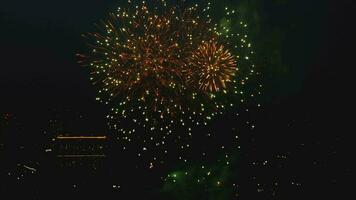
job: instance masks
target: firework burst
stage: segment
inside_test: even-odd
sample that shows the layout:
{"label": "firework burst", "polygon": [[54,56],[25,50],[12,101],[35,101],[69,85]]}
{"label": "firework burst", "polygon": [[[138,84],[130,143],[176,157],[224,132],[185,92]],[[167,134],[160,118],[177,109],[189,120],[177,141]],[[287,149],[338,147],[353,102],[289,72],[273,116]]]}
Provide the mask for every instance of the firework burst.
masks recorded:
{"label": "firework burst", "polygon": [[[91,45],[93,51],[89,57],[90,65],[94,68],[92,80],[102,87],[99,91],[100,96],[97,99],[108,104],[111,102],[120,102],[120,106],[131,104],[137,104],[138,102],[147,113],[158,112],[161,118],[167,116],[172,117],[185,113],[195,109],[188,104],[190,101],[187,95],[191,92],[186,84],[186,80],[184,72],[188,71],[189,63],[188,58],[190,54],[196,47],[198,42],[211,37],[212,33],[208,32],[209,24],[205,21],[201,20],[194,15],[194,11],[198,8],[192,7],[182,11],[175,6],[160,14],[157,8],[150,10],[144,3],[133,12],[120,9],[116,15],[112,14],[109,20],[100,26],[101,33],[89,33],[86,37],[96,42]],[[121,109],[125,114],[127,109]],[[144,119],[152,119],[152,116]]]}
{"label": "firework burst", "polygon": [[227,84],[231,82],[237,70],[238,70],[236,60],[231,54],[228,50],[224,49],[223,45],[218,46],[216,42],[205,42],[199,46],[197,50],[193,52],[189,62],[192,66],[190,69],[190,73],[188,76],[190,80],[194,85],[198,85],[201,90],[211,93],[218,92],[223,89],[227,89]]}
{"label": "firework burst", "polygon": [[[135,140],[141,140],[142,144],[137,151],[141,152],[150,149],[157,149],[165,155],[172,143],[184,150],[190,148],[189,141],[192,136],[192,129],[196,127],[207,126],[210,120],[245,100],[243,87],[251,76],[255,75],[254,67],[249,58],[254,53],[250,50],[251,44],[247,42],[247,36],[244,32],[247,25],[241,22],[237,23],[240,27],[236,32],[232,32],[228,26],[223,26],[212,19],[210,12],[210,2],[203,9],[198,5],[181,7],[177,6],[168,6],[164,0],[149,6],[144,2],[136,4],[129,2],[130,9],[119,8],[115,14],[111,14],[109,19],[97,25],[99,31],[85,35],[91,51],[85,55],[79,55],[80,61],[91,67],[92,71],[91,81],[99,88],[97,100],[112,107],[108,117],[110,127],[120,132],[118,139],[129,143]],[[235,11],[226,9],[226,19],[231,24],[229,19],[234,17]],[[143,134],[147,129],[150,134]],[[241,65],[246,67],[240,71]]]}

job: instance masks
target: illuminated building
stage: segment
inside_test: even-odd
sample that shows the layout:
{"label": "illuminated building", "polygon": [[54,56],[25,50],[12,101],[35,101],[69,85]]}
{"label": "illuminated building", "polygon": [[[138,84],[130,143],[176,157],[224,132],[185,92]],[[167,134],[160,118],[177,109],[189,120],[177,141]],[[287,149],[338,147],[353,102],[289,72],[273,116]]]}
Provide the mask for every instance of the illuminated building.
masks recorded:
{"label": "illuminated building", "polygon": [[106,151],[108,143],[108,138],[105,136],[73,136],[59,135],[52,139],[52,144],[50,148],[46,148],[45,151],[47,154],[51,154],[55,159],[57,164],[62,168],[80,168],[93,169],[95,170],[101,167],[106,157]]}

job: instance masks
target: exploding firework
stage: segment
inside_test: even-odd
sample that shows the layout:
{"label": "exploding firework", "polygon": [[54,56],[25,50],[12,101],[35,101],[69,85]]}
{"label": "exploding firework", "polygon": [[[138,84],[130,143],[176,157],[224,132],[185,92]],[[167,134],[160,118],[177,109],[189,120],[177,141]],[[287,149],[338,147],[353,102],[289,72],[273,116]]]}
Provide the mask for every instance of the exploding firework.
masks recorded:
{"label": "exploding firework", "polygon": [[194,15],[197,7],[181,10],[176,7],[172,7],[160,14],[156,8],[151,10],[143,4],[133,12],[119,9],[117,15],[112,14],[110,19],[101,26],[102,33],[91,33],[86,36],[96,41],[92,46],[93,50],[90,56],[90,64],[94,69],[92,80],[102,87],[99,91],[100,95],[97,99],[106,103],[118,102],[122,116],[127,116],[130,112],[135,113],[133,104],[146,115],[144,122],[155,118],[158,113],[160,118],[169,117],[176,118],[183,113],[199,112],[200,108],[189,105],[194,94],[186,82],[185,72],[190,70],[189,56],[196,48],[200,41],[211,38],[214,33],[207,31],[210,27],[207,22]]}
{"label": "exploding firework", "polygon": [[[189,149],[189,141],[192,136],[192,128],[208,125],[209,121],[245,100],[245,95],[243,87],[250,78],[255,75],[254,65],[248,62],[253,51],[250,50],[251,44],[247,42],[245,31],[247,25],[242,22],[236,23],[240,26],[233,33],[230,18],[234,19],[235,10],[226,9],[225,25],[212,19],[210,12],[210,2],[202,9],[199,5],[189,6],[170,6],[164,1],[148,5],[144,2],[136,4],[129,2],[130,8],[119,8],[115,14],[111,14],[109,19],[97,25],[99,32],[86,34],[91,51],[85,55],[80,55],[80,61],[90,66],[92,70],[91,80],[99,88],[97,100],[111,107],[111,112],[107,117],[111,128],[119,131],[120,135],[118,139],[129,143],[135,140],[141,140],[142,145],[138,148],[139,152],[157,149],[165,155],[173,142],[182,149]],[[242,64],[243,70],[240,70]]]}
{"label": "exploding firework", "polygon": [[191,81],[194,85],[198,85],[201,90],[212,93],[217,92],[223,89],[227,89],[227,83],[231,82],[237,70],[237,64],[235,59],[228,50],[224,49],[222,45],[218,46],[216,42],[205,42],[194,51],[190,59],[190,63],[192,66],[190,69],[191,72],[189,76]]}

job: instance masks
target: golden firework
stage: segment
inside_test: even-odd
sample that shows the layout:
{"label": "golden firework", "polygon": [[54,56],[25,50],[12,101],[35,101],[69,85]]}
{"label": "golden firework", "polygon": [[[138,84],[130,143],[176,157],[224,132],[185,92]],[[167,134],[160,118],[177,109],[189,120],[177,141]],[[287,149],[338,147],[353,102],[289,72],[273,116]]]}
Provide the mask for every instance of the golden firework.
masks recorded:
{"label": "golden firework", "polygon": [[116,15],[112,14],[109,20],[105,22],[99,27],[101,31],[97,33],[90,33],[84,36],[95,41],[91,45],[93,50],[90,56],[84,56],[84,58],[89,58],[90,65],[94,68],[92,78],[96,84],[102,87],[99,91],[101,96],[106,95],[105,97],[99,97],[98,99],[108,104],[114,99],[119,99],[117,101],[127,105],[131,102],[137,105],[137,101],[141,102],[147,112],[159,112],[160,118],[169,115],[177,115],[177,113],[186,113],[189,109],[186,83],[185,78],[183,73],[189,65],[186,59],[202,40],[211,38],[215,34],[208,29],[212,27],[208,22],[198,18],[196,11],[197,7],[192,7],[181,10],[175,6],[169,9],[160,14],[156,9],[149,9],[144,3],[133,12],[119,9]]}
{"label": "golden firework", "polygon": [[235,59],[227,49],[225,49],[223,45],[219,45],[214,40],[209,42],[204,42],[200,45],[196,51],[193,51],[191,58],[189,60],[192,67],[189,72],[189,81],[196,85],[198,85],[201,90],[212,93],[221,91],[222,89],[226,89],[228,85],[232,80],[237,70],[237,62]]}
{"label": "golden firework", "polygon": [[253,52],[247,31],[247,25],[238,18],[237,12],[226,7],[224,17],[219,19],[210,11],[213,6],[209,3],[205,6],[188,3],[171,5],[164,0],[158,1],[127,1],[128,5],[124,8],[120,8],[106,20],[97,25],[98,31],[84,35],[89,44],[89,53],[78,55],[81,62],[91,68],[91,80],[98,89],[98,95],[96,99],[110,107],[110,112],[106,115],[109,127],[120,133],[117,137],[122,143],[124,149],[134,148],[140,158],[144,155],[149,158],[150,168],[158,163],[162,163],[166,156],[177,153],[179,159],[186,161],[181,155],[190,148],[191,139],[196,128],[203,126],[208,126],[209,122],[219,116],[236,112],[248,99],[260,95],[259,91],[247,92],[248,83],[257,75],[253,61]]}

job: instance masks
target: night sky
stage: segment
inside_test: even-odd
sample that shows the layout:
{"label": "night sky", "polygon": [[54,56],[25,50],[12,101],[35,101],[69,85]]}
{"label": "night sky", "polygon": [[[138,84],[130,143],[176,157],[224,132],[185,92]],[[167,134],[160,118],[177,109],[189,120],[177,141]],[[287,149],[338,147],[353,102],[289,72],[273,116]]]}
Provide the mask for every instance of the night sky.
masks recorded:
{"label": "night sky", "polygon": [[[351,193],[353,177],[351,131],[348,127],[354,116],[347,116],[351,109],[352,80],[348,71],[354,67],[354,41],[352,1],[302,0],[268,0],[264,1],[252,0],[244,0],[234,1],[224,0],[222,1],[239,9],[249,26],[257,54],[256,62],[262,74],[262,82],[264,86],[261,102],[263,108],[255,115],[256,131],[251,134],[242,134],[239,168],[243,172],[238,181],[241,186],[239,193],[240,199],[342,199]],[[95,101],[96,90],[89,79],[89,70],[77,63],[76,53],[86,52],[86,42],[80,34],[95,30],[94,23],[106,18],[108,13],[113,11],[120,5],[120,1],[67,0],[55,1],[35,0],[31,1],[17,0],[0,0],[0,92],[0,114],[11,113],[26,124],[26,138],[38,138],[34,141],[28,140],[26,144],[35,143],[42,133],[38,130],[47,125],[45,122],[53,110],[79,112],[86,116],[84,131],[107,131],[104,122],[105,106]],[[136,180],[137,176],[133,176],[132,181],[125,193],[118,194],[119,199],[136,199],[138,194],[131,198],[122,197],[136,191],[151,194],[146,197],[160,199],[162,185],[149,183],[150,178]],[[250,180],[250,176],[256,176],[265,187],[264,192],[259,192]],[[27,199],[42,199],[45,192],[37,188]],[[263,162],[265,159],[272,163],[268,168],[250,166],[254,162]],[[276,180],[280,180],[282,184],[274,196],[272,186]],[[289,156],[284,162],[275,159],[278,154]],[[63,189],[63,196],[74,195],[69,190]],[[0,192],[6,183],[0,178]],[[91,192],[83,190],[78,196]],[[0,143],[13,143],[10,139]],[[7,162],[0,156],[0,163]],[[37,185],[44,186],[43,182],[39,181]],[[100,176],[100,181],[106,180]]]}

